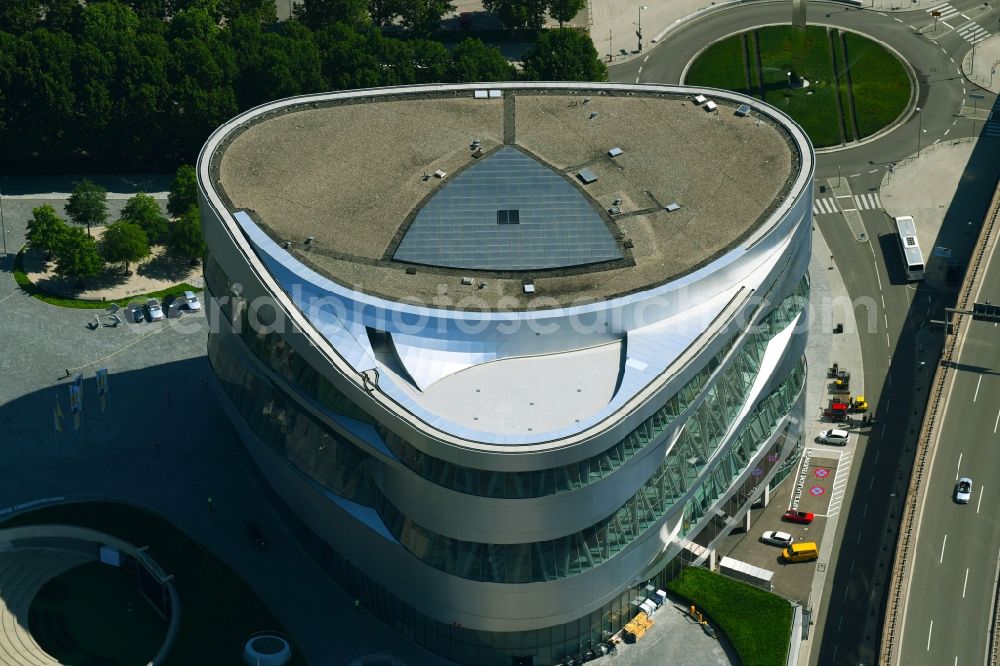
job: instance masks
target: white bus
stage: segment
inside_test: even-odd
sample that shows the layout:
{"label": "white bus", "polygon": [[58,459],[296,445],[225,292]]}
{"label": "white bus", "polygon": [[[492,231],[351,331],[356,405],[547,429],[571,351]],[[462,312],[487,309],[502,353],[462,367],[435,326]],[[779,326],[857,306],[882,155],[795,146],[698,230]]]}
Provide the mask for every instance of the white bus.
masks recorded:
{"label": "white bus", "polygon": [[902,216],[894,218],[899,241],[904,270],[908,281],[920,280],[924,279],[924,259],[917,239],[914,221],[911,216]]}

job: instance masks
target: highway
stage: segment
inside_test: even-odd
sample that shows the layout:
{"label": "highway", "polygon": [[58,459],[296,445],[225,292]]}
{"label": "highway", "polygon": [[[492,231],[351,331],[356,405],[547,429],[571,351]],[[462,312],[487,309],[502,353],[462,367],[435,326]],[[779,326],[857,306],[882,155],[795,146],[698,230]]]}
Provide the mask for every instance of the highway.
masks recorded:
{"label": "highway", "polygon": [[[1000,556],[1000,530],[995,529],[996,507],[1000,498],[1000,480],[995,473],[1000,467],[1000,329],[997,324],[963,319],[964,335],[953,361],[956,373],[946,404],[918,523],[914,558],[898,663],[978,664],[986,661]],[[1000,299],[1000,265],[992,260],[980,280],[978,301]],[[954,489],[958,476],[971,476],[975,486],[970,504],[962,505],[954,502]]]}

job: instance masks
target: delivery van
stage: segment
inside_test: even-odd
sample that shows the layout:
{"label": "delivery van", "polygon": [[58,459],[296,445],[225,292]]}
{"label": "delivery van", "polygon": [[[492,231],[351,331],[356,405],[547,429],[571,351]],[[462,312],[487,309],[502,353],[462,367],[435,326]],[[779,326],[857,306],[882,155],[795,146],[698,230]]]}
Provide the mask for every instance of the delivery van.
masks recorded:
{"label": "delivery van", "polygon": [[788,562],[803,562],[817,560],[819,552],[816,542],[801,542],[799,543],[794,543],[782,551],[783,558]]}

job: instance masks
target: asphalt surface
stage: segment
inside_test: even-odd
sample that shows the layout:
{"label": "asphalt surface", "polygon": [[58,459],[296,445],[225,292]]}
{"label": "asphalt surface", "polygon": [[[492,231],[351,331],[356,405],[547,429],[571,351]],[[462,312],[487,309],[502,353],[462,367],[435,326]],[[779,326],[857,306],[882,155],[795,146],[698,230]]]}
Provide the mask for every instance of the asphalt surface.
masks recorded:
{"label": "asphalt surface", "polygon": [[[1000,392],[1000,355],[997,344],[1000,329],[994,324],[965,319],[966,336],[953,362],[956,373],[941,426],[916,535],[911,583],[902,634],[899,663],[980,663],[987,656],[1000,553],[1000,531],[994,529],[995,506],[1000,496],[1000,484],[992,472],[1000,468],[998,396]],[[979,301],[1000,297],[1000,266],[993,260],[981,279]],[[972,477],[974,488],[970,504],[964,506],[953,501],[958,476]]]}
{"label": "asphalt surface", "polygon": [[[813,618],[811,664],[870,664],[876,661],[884,612],[887,574],[891,569],[899,511],[909,478],[916,434],[919,430],[932,370],[917,364],[941,344],[942,336],[926,324],[932,313],[941,319],[943,307],[954,300],[954,284],[905,283],[891,222],[876,195],[890,166],[936,143],[977,134],[995,97],[966,82],[958,65],[972,46],[961,34],[973,20],[981,26],[995,26],[1000,18],[999,6],[967,1],[949,3],[963,14],[932,30],[934,19],[924,10],[893,15],[817,2],[809,4],[809,22],[851,29],[890,45],[914,68],[919,88],[914,105],[923,112],[911,111],[902,124],[869,142],[818,155],[815,199],[828,199],[827,208],[816,209],[815,225],[823,233],[855,305],[864,365],[865,392],[877,422],[860,438],[835,542],[840,548],[828,566],[833,573],[820,599],[812,599]],[[945,422],[960,431],[942,438],[955,441],[939,455],[950,462],[932,477],[930,495],[942,498],[942,514],[927,518],[924,528],[935,535],[919,539],[918,563],[938,569],[915,572],[911,611],[907,620],[902,664],[960,662],[982,658],[991,610],[992,581],[1000,548],[1000,534],[971,537],[973,525],[959,531],[953,513],[963,508],[950,504],[958,453],[970,456],[971,424],[981,420],[981,430],[994,429],[994,419],[979,414],[966,396],[970,411]],[[756,26],[789,22],[788,3],[763,3],[741,6],[704,17],[674,31],[644,57],[611,69],[611,79],[624,82],[679,83],[690,60],[712,41]],[[960,256],[966,256],[974,238],[956,227],[957,218],[981,220],[989,193],[962,187],[949,208],[941,234]],[[941,604],[962,592],[966,567],[978,577],[976,600],[966,588],[973,618]],[[969,366],[991,368],[989,342],[973,343],[970,334]],[[941,546],[944,531],[952,530],[952,566],[945,571],[929,551]],[[998,165],[984,151],[997,149],[991,141],[979,146],[969,168],[992,172]],[[935,653],[916,651],[917,643],[925,639],[933,615],[942,635]],[[966,521],[978,519],[981,532],[989,532],[983,515],[964,512]],[[971,469],[985,470],[993,459],[984,452]],[[984,100],[971,100],[970,93],[983,94]],[[961,637],[976,634],[979,643]]]}

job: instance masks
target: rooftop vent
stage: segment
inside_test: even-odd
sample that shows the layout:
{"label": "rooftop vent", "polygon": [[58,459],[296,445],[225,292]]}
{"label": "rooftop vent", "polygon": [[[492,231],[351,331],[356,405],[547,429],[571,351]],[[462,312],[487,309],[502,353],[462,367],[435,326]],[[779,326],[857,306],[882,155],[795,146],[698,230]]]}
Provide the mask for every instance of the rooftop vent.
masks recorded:
{"label": "rooftop vent", "polygon": [[528,294],[535,293],[535,286],[532,280],[524,280],[523,285],[523,293]]}
{"label": "rooftop vent", "polygon": [[444,178],[447,174],[448,173],[440,169],[435,171],[433,175],[437,178],[440,179]]}
{"label": "rooftop vent", "polygon": [[312,244],[314,242],[315,238],[314,236],[310,236],[305,240],[305,244],[308,245]]}
{"label": "rooftop vent", "polygon": [[625,249],[630,249],[634,247],[634,244],[632,240],[628,239],[626,240],[625,240],[623,245]]}
{"label": "rooftop vent", "polygon": [[589,119],[593,119],[597,117],[599,115],[598,112],[594,111],[596,112],[591,112],[589,116]]}
{"label": "rooftop vent", "polygon": [[713,112],[717,111],[717,105],[712,101],[707,101],[704,106],[704,109],[708,112]]}
{"label": "rooftop vent", "polygon": [[619,147],[613,147],[607,152],[608,156],[613,158],[623,154],[623,150]]}
{"label": "rooftop vent", "polygon": [[461,281],[462,284],[465,285],[469,286],[473,284],[473,278],[471,277],[463,277]]}
{"label": "rooftop vent", "polygon": [[592,171],[588,169],[582,169],[577,173],[577,177],[585,184],[591,184],[597,180],[596,174]]}
{"label": "rooftop vent", "polygon": [[408,275],[415,275],[417,271],[415,267],[410,266],[405,269],[405,273]]}
{"label": "rooftop vent", "polygon": [[680,209],[680,205],[676,202],[672,202],[664,207],[665,210],[669,212],[673,212],[679,209]]}
{"label": "rooftop vent", "polygon": [[694,97],[694,101],[696,105],[700,105],[705,103],[708,99],[704,96],[699,94]]}
{"label": "rooftop vent", "polygon": [[747,116],[751,111],[751,107],[747,104],[742,104],[735,110],[735,115],[741,117]]}

